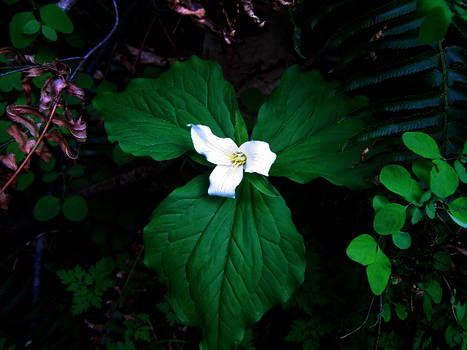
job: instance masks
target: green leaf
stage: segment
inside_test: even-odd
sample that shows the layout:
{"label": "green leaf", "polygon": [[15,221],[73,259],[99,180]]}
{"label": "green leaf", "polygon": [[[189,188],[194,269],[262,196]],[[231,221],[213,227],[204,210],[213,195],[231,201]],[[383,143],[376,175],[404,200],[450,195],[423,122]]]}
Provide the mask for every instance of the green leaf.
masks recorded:
{"label": "green leaf", "polygon": [[391,203],[378,210],[374,219],[373,226],[376,232],[382,235],[386,235],[395,234],[399,232],[405,224],[406,216],[405,207],[399,204],[395,203]]}
{"label": "green leaf", "polygon": [[467,183],[467,172],[465,166],[458,160],[457,159],[454,163],[454,167],[459,178],[461,182],[466,183]]}
{"label": "green leaf", "polygon": [[434,261],[433,265],[436,270],[443,271],[449,271],[450,269],[451,263],[451,259],[448,253],[444,251],[439,251],[435,253],[433,257]]}
{"label": "green leaf", "polygon": [[214,134],[219,137],[228,137],[234,139],[234,127],[236,115],[239,113],[235,93],[232,86],[224,80],[220,66],[215,62],[201,60],[195,56],[186,61],[174,63],[168,71],[160,75],[159,79],[134,79],[123,93],[102,93],[93,100],[94,106],[102,112],[105,126],[110,142],[118,141],[123,151],[138,156],[149,156],[156,160],[166,160],[178,157],[187,151],[193,150],[193,147],[188,124],[200,124],[209,126]]}
{"label": "green leaf", "polygon": [[408,171],[403,167],[399,165],[386,165],[381,171],[380,176],[380,180],[383,185],[388,189],[393,192],[400,195],[408,201],[416,205],[419,205],[420,199],[423,193],[423,192],[418,182],[413,179]]}
{"label": "green leaf", "polygon": [[44,24],[41,28],[42,33],[44,36],[46,38],[51,41],[57,41],[58,39],[58,37],[56,31],[52,28],[45,25]]}
{"label": "green leaf", "polygon": [[404,250],[409,248],[411,245],[411,237],[409,233],[400,231],[392,235],[392,237],[393,243],[399,248]]}
{"label": "green leaf", "polygon": [[39,30],[41,26],[40,22],[38,22],[38,21],[34,19],[29,21],[24,25],[23,29],[23,33],[29,35],[36,34]]}
{"label": "green leaf", "polygon": [[430,219],[434,219],[436,215],[436,211],[435,200],[431,200],[431,201],[427,203],[425,207],[425,211],[427,215]]}
{"label": "green leaf", "polygon": [[0,142],[4,142],[9,140],[10,138],[11,140],[11,135],[8,134],[7,131],[12,124],[12,123],[8,121],[0,120]]}
{"label": "green leaf", "polygon": [[459,197],[447,205],[449,209],[448,213],[452,220],[462,227],[467,228],[467,197]]}
{"label": "green leaf", "polygon": [[377,250],[377,244],[374,238],[367,234],[361,234],[352,240],[348,246],[346,252],[347,256],[351,259],[363,265],[367,265],[371,264],[375,261]]}
{"label": "green leaf", "polygon": [[46,172],[49,172],[53,170],[55,166],[56,162],[56,158],[52,157],[49,162],[45,162],[44,160],[40,159],[37,162],[39,168]]}
{"label": "green leaf", "polygon": [[388,199],[385,196],[381,195],[375,195],[373,199],[372,204],[374,211],[376,212],[380,209],[386,205],[390,203]]}
{"label": "green leaf", "polygon": [[63,203],[62,210],[63,214],[68,220],[77,222],[83,220],[87,217],[88,213],[88,208],[87,201],[81,196],[72,196],[65,199]]}
{"label": "green leaf", "polygon": [[10,38],[12,43],[15,48],[20,49],[27,47],[36,37],[36,35],[28,35],[24,34],[23,29],[26,24],[30,21],[35,20],[35,18],[32,12],[20,12],[13,16],[9,26]]}
{"label": "green leaf", "polygon": [[408,314],[407,309],[408,308],[404,305],[399,304],[395,304],[395,310],[396,314],[400,320],[404,320],[407,319]]}
{"label": "green leaf", "polygon": [[254,323],[272,306],[287,300],[304,279],[305,253],[303,240],[294,227],[289,210],[281,197],[269,197],[255,190],[249,182],[244,181],[237,190],[237,200],[207,195],[208,178],[200,176],[174,191],[157,207],[144,231],[146,250],[145,263],[156,270],[161,281],[168,286],[169,299],[174,310],[183,323],[201,328],[202,339],[200,348],[221,350],[235,348],[243,338],[245,327]]}
{"label": "green leaf", "polygon": [[440,159],[441,155],[437,144],[435,140],[429,135],[425,133],[421,132],[405,132],[402,136],[403,141],[407,148],[408,148],[415,153],[425,158],[432,159]]}
{"label": "green leaf", "polygon": [[426,17],[424,21],[421,25],[419,35],[420,40],[428,44],[438,41],[444,38],[447,32],[449,26],[452,20],[453,14],[447,5],[445,0],[441,0],[437,1],[425,0],[420,2],[428,2],[437,3],[442,6],[431,7],[428,11],[424,10]]}
{"label": "green leaf", "polygon": [[430,182],[430,173],[433,166],[432,162],[426,159],[416,159],[412,164],[412,171],[422,182],[428,186]]}
{"label": "green leaf", "polygon": [[237,142],[238,145],[242,145],[244,143],[248,141],[248,133],[246,125],[244,120],[240,113],[236,113],[235,132],[235,138]]}
{"label": "green leaf", "polygon": [[112,154],[113,159],[116,164],[121,165],[127,164],[134,160],[136,158],[130,154],[123,152],[118,144],[117,143],[113,149]]}
{"label": "green leaf", "polygon": [[433,160],[434,165],[430,173],[430,187],[432,192],[437,196],[441,198],[445,198],[453,194],[456,190],[459,184],[459,179],[455,170],[446,162],[442,160]]}
{"label": "green leaf", "polygon": [[37,221],[47,221],[52,219],[57,216],[60,211],[60,199],[51,195],[46,195],[38,200],[35,205],[33,213],[34,217]]}
{"label": "green leaf", "polygon": [[382,312],[382,316],[385,322],[389,322],[391,318],[391,309],[390,304],[386,303],[383,305]]}
{"label": "green leaf", "polygon": [[44,5],[40,10],[40,16],[45,25],[53,29],[66,34],[72,33],[74,28],[72,23],[66,12],[59,7],[55,4]]}
{"label": "green leaf", "polygon": [[34,173],[31,171],[30,171],[26,173],[21,173],[17,176],[17,180],[16,191],[23,191],[26,189],[33,183],[34,179]]}
{"label": "green leaf", "polygon": [[79,177],[83,175],[84,173],[84,169],[82,165],[78,163],[76,163],[69,167],[67,171],[68,174],[73,177]]}
{"label": "green leaf", "polygon": [[358,145],[341,151],[347,140],[361,130],[365,123],[364,119],[350,118],[343,122],[338,122],[347,114],[366,103],[365,98],[350,98],[342,94],[334,94],[337,84],[326,82],[318,71],[301,72],[298,66],[293,66],[284,72],[280,84],[272,93],[269,98],[259,111],[257,122],[252,131],[251,139],[269,142],[272,151],[277,154],[277,159],[271,168],[271,176],[284,176],[300,183],[305,183],[320,176],[335,184],[356,188],[366,187],[370,184],[366,182],[374,170],[366,164],[360,164],[360,155],[366,145]]}
{"label": "green leaf", "polygon": [[411,217],[411,224],[414,225],[421,221],[421,220],[423,217],[423,210],[417,207],[410,207],[409,210],[410,210],[409,214]]}
{"label": "green leaf", "polygon": [[265,176],[255,173],[246,173],[245,172],[244,177],[248,182],[252,184],[254,188],[263,194],[264,194],[271,197],[279,197],[280,195],[278,191],[272,186]]}
{"label": "green leaf", "polygon": [[380,295],[386,287],[388,283],[391,272],[391,263],[390,261],[381,249],[378,248],[375,259],[375,261],[371,264],[366,267],[367,276],[372,292],[376,295]]}
{"label": "green leaf", "polygon": [[9,92],[15,89],[19,91],[22,90],[21,83],[22,83],[21,76],[21,72],[14,72],[16,73],[11,73],[7,75],[0,77],[0,91],[5,92]]}
{"label": "green leaf", "polygon": [[436,280],[432,280],[424,285],[424,289],[432,298],[435,304],[439,304],[441,302],[442,296],[442,289],[440,285]]}

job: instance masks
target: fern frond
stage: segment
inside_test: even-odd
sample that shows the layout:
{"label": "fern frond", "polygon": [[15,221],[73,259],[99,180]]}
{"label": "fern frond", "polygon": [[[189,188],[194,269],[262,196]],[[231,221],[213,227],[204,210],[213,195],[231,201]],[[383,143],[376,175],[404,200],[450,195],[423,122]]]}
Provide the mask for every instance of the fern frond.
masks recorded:
{"label": "fern frond", "polygon": [[439,67],[440,63],[440,55],[429,52],[423,52],[422,54],[405,60],[397,65],[392,64],[388,64],[380,68],[376,71],[361,73],[356,76],[351,77],[350,79],[339,88],[339,91],[351,92],[352,91],[373,85],[379,84],[385,81],[392,79],[404,77]]}
{"label": "fern frond", "polygon": [[387,4],[367,13],[363,16],[359,17],[349,24],[345,25],[337,30],[327,43],[326,47],[333,48],[340,46],[343,42],[356,35],[362,31],[378,25],[380,25],[390,20],[399,18],[402,16],[416,12],[416,1],[399,0],[397,1],[392,1]]}
{"label": "fern frond", "polygon": [[425,17],[416,12],[415,12],[396,20],[392,23],[390,27],[383,31],[383,36],[387,37],[404,34],[419,29],[421,25],[425,18]]}
{"label": "fern frond", "polygon": [[348,140],[344,148],[347,148],[359,143],[365,143],[367,144],[373,142],[378,139],[389,136],[400,135],[404,132],[425,129],[434,127],[440,125],[443,121],[443,114],[439,112],[417,114],[401,119],[394,119],[381,122],[367,128],[360,133]]}

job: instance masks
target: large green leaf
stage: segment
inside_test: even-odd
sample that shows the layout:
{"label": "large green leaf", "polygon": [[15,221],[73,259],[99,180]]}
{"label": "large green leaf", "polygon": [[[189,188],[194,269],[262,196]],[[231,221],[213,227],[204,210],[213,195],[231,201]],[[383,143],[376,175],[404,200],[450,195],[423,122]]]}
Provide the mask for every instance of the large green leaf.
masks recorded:
{"label": "large green leaf", "polygon": [[442,160],[433,160],[434,165],[430,173],[430,188],[434,194],[441,198],[445,198],[453,194],[456,190],[459,184],[459,179],[456,172],[453,167],[446,162]]}
{"label": "large green leaf", "polygon": [[272,151],[276,153],[278,157],[271,169],[271,175],[284,176],[301,183],[305,183],[317,177],[321,176],[333,183],[354,188],[358,188],[366,186],[365,177],[369,177],[368,167],[364,164],[357,165],[364,146],[350,148],[342,151],[343,147],[348,139],[362,129],[364,122],[357,118],[350,118],[343,122],[339,122],[343,117],[364,104],[364,99],[360,98],[353,99],[341,94],[334,95],[336,84],[326,82],[318,71],[306,72],[301,72],[298,66],[293,66],[284,73],[279,87],[275,89],[268,100],[261,108],[258,115],[258,120],[252,132],[251,139],[269,142]]}
{"label": "large green leaf", "polygon": [[165,160],[174,158],[193,148],[189,130],[188,124],[201,124],[209,126],[216,136],[234,138],[234,126],[238,109],[235,93],[232,86],[224,80],[220,66],[214,62],[193,57],[186,61],[174,63],[169,70],[156,79],[136,79],[131,82],[123,93],[113,93],[105,92],[95,98],[93,102],[96,107],[103,112],[106,130],[110,141],[118,141],[123,151],[138,156],[149,156],[156,160]]}
{"label": "large green leaf", "polygon": [[273,305],[286,301],[304,278],[305,252],[303,240],[294,227],[289,210],[281,197],[267,196],[256,190],[247,180],[238,187],[236,200],[207,195],[208,179],[201,175],[170,194],[154,211],[151,221],[144,230],[146,249],[145,263],[155,269],[163,282],[168,286],[169,299],[180,320],[186,324],[199,327],[202,333],[201,349],[231,349],[238,346],[243,337],[245,327],[254,323]]}
{"label": "large green leaf", "polygon": [[393,192],[400,195],[410,202],[417,205],[419,203],[423,193],[422,189],[419,183],[413,179],[408,171],[403,167],[399,165],[395,165],[391,164],[384,167],[381,171],[380,176],[380,180],[383,185],[388,189]]}
{"label": "large green leaf", "polygon": [[363,265],[368,265],[374,262],[376,257],[377,247],[377,243],[373,237],[367,234],[361,234],[352,240],[346,250],[346,253],[349,258]]}
{"label": "large green leaf", "polygon": [[386,287],[388,283],[391,272],[391,262],[381,249],[378,249],[373,263],[367,266],[366,270],[369,283],[372,291],[375,295],[379,295],[383,292]]}
{"label": "large green leaf", "polygon": [[425,133],[421,132],[405,132],[402,137],[404,143],[410,150],[419,155],[425,158],[433,159],[437,159],[441,158],[439,148],[435,140],[429,135]]}

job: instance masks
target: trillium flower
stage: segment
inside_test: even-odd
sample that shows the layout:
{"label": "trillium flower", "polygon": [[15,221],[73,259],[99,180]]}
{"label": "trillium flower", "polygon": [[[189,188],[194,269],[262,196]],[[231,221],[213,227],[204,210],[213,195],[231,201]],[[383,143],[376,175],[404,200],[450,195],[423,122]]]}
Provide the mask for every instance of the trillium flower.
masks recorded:
{"label": "trillium flower", "polygon": [[269,175],[269,171],[276,158],[276,154],[270,150],[269,143],[262,141],[250,141],[243,143],[239,148],[231,138],[221,138],[214,135],[209,127],[204,125],[198,125],[188,124],[191,128],[191,135],[193,144],[196,151],[200,154],[204,155],[209,162],[217,165],[212,172],[210,176],[210,185],[207,194],[225,197],[235,198],[235,189],[240,183],[243,177],[243,171],[250,173],[258,173],[267,176]]}

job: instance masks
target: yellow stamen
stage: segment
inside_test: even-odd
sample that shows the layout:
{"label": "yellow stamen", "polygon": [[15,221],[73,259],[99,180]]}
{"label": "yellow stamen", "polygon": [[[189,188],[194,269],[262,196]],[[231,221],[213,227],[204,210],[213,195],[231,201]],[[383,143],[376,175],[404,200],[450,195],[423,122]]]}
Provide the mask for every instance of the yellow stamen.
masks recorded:
{"label": "yellow stamen", "polygon": [[231,158],[232,166],[235,168],[246,163],[247,158],[245,154],[241,152],[236,152],[231,155],[228,156]]}

